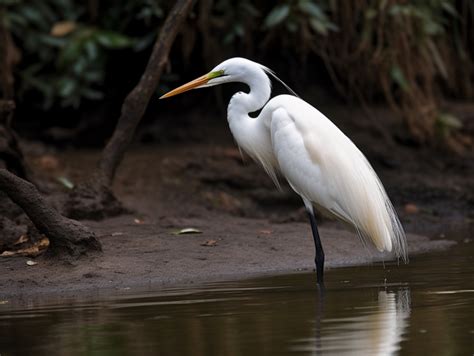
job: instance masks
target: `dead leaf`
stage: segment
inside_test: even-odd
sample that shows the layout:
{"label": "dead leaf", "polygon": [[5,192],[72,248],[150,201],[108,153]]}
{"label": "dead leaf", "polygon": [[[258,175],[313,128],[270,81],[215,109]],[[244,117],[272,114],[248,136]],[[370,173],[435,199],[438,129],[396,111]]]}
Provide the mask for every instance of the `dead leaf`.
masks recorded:
{"label": "dead leaf", "polygon": [[0,256],[5,257],[17,256],[21,256],[34,257],[42,253],[49,245],[49,239],[45,237],[44,237],[39,241],[37,242],[33,245],[29,247],[22,249],[15,250],[11,251],[8,250],[3,252]]}
{"label": "dead leaf", "polygon": [[72,21],[61,21],[54,24],[51,30],[51,35],[55,37],[61,37],[65,36],[75,30],[76,26],[76,23]]}
{"label": "dead leaf", "polygon": [[134,219],[134,223],[139,224],[143,224],[144,222],[144,220],[136,218]]}
{"label": "dead leaf", "polygon": [[8,257],[13,256],[15,255],[15,251],[3,251],[0,255],[0,256],[4,257]]}
{"label": "dead leaf", "polygon": [[49,246],[49,239],[47,237],[43,237],[37,244],[36,246],[38,246],[40,250],[43,249],[44,249]]}
{"label": "dead leaf", "polygon": [[205,242],[200,245],[202,246],[209,247],[213,247],[217,245],[217,241],[215,240],[209,240],[205,241]]}
{"label": "dead leaf", "polygon": [[261,234],[266,235],[270,235],[272,234],[272,230],[259,230],[258,233]]}
{"label": "dead leaf", "polygon": [[404,206],[405,213],[410,214],[416,214],[420,211],[419,210],[418,206],[412,203],[409,203]]}
{"label": "dead leaf", "polygon": [[38,264],[39,263],[31,260],[27,260],[29,261],[26,261],[26,264],[29,266],[33,266]]}
{"label": "dead leaf", "polygon": [[67,177],[61,176],[56,178],[61,183],[67,188],[69,189],[73,189],[74,187],[74,185]]}
{"label": "dead leaf", "polygon": [[18,245],[28,241],[28,236],[24,234],[20,236],[20,238],[12,245]]}
{"label": "dead leaf", "polygon": [[47,237],[43,237],[36,245],[40,248],[38,249],[44,249],[48,247],[50,243],[48,238]]}
{"label": "dead leaf", "polygon": [[202,231],[198,229],[194,228],[183,228],[183,229],[176,231],[175,231],[172,233],[176,235],[187,234],[198,234],[202,233]]}

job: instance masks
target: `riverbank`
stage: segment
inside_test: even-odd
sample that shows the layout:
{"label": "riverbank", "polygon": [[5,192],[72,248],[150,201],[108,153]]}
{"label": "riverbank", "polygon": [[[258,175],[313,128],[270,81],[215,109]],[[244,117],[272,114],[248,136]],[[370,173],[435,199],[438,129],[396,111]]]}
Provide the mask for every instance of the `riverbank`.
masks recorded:
{"label": "riverbank", "polygon": [[[175,285],[246,278],[271,274],[292,273],[313,270],[314,249],[308,224],[297,222],[278,224],[262,219],[251,219],[212,214],[205,220],[197,217],[192,218],[169,219],[146,216],[138,220],[132,214],[87,224],[97,232],[103,245],[103,255],[83,258],[72,265],[37,257],[35,266],[28,266],[25,262],[31,258],[21,257],[0,259],[2,274],[0,278],[0,300],[46,295],[62,296],[106,294],[135,289],[158,289]],[[328,268],[366,264],[374,261],[389,260],[390,256],[368,251],[362,246],[354,234],[331,227],[324,227],[320,230],[326,254]],[[445,240],[430,240],[425,237],[409,234],[410,255],[447,248],[452,242]],[[203,233],[177,235],[176,231],[191,227]]]}

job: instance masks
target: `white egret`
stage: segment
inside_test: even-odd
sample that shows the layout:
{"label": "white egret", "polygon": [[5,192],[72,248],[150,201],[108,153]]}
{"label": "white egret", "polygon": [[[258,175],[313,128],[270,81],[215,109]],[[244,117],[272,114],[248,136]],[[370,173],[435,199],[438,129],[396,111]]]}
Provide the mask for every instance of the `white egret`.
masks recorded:
{"label": "white egret", "polygon": [[[261,64],[242,58],[231,58],[218,65],[210,72],[163,95],[160,99],[170,97],[192,89],[207,87],[230,82],[241,82],[247,84],[251,90],[247,93],[239,92],[233,95],[228,106],[228,121],[230,129],[238,146],[261,165],[278,186],[277,173],[285,177],[292,189],[301,196],[310,219],[316,252],[315,260],[318,284],[323,285],[324,253],[318,231],[313,208],[331,215],[353,227],[361,238],[371,241],[379,251],[394,251],[396,256],[407,262],[406,237],[395,211],[378,177],[365,157],[352,141],[318,110],[295,95],[279,95],[269,100],[271,95],[271,83],[268,74],[272,75],[287,87],[271,70]],[[263,109],[255,119],[248,114]]]}

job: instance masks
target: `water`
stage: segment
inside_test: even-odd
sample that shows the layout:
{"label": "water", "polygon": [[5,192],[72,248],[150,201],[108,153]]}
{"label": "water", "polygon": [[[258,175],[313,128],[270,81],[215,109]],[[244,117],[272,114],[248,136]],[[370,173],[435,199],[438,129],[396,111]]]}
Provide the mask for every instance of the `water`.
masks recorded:
{"label": "water", "polygon": [[287,354],[308,355],[472,355],[474,351],[474,243],[462,243],[448,251],[413,258],[408,266],[378,265],[330,270],[327,274],[327,289],[323,298],[314,285],[314,274],[302,274],[207,285],[195,288],[171,289],[137,295],[105,296],[97,300],[73,299],[56,302],[49,300],[10,301],[0,306],[0,355],[207,355],[283,355]]}

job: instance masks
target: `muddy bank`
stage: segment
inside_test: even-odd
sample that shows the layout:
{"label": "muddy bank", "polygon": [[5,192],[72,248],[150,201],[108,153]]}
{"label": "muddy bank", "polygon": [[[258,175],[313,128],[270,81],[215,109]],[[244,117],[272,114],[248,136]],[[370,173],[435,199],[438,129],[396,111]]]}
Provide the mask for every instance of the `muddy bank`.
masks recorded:
{"label": "muddy bank", "polygon": [[[262,219],[241,218],[210,213],[207,219],[197,218],[186,218],[174,219],[143,216],[139,219],[129,215],[98,222],[87,223],[99,234],[104,250],[103,255],[92,258],[83,259],[72,265],[55,262],[41,258],[36,258],[37,266],[26,266],[27,258],[0,258],[2,274],[0,278],[0,300],[38,295],[64,295],[112,293],[134,289],[158,289],[162,286],[243,278],[278,273],[290,273],[313,270],[314,249],[308,224],[297,222],[278,224]],[[364,249],[354,234],[331,227],[322,227],[321,234],[327,258],[327,268],[364,264],[379,260],[390,260],[388,256]],[[410,255],[446,248],[453,243],[445,240],[434,241],[422,236],[409,234]],[[197,228],[203,233],[178,235],[172,232],[185,227]],[[330,271],[327,278],[331,278]]]}

